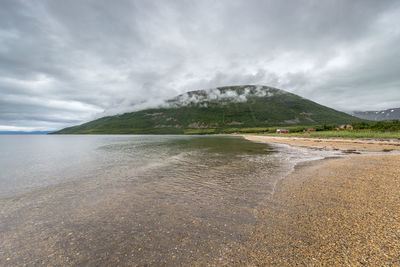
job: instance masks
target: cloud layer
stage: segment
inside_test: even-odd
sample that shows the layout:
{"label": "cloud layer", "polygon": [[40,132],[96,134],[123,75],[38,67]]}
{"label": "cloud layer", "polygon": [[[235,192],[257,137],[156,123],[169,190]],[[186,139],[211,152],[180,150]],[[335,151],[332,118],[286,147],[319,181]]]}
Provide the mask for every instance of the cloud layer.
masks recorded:
{"label": "cloud layer", "polygon": [[262,84],[284,89],[328,106],[345,111],[382,109],[400,107],[400,15],[399,1],[354,0],[322,1],[238,1],[188,1],[119,1],[95,0],[45,1],[2,0],[0,12],[0,129],[52,130],[83,122],[96,117],[148,107],[187,91],[228,85],[247,84]]}

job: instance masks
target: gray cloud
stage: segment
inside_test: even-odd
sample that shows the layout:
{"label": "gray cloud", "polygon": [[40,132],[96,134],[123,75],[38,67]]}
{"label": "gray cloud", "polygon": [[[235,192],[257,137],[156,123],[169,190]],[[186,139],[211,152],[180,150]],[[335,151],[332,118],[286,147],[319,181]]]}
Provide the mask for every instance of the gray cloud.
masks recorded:
{"label": "gray cloud", "polygon": [[0,12],[0,129],[56,129],[86,121],[96,117],[152,106],[186,91],[235,84],[263,84],[283,89],[332,107],[346,111],[400,107],[400,51],[398,47],[400,40],[400,6],[398,1],[346,1],[268,1],[262,0],[238,1],[123,1],[113,2],[102,0],[40,1],[2,0]]}

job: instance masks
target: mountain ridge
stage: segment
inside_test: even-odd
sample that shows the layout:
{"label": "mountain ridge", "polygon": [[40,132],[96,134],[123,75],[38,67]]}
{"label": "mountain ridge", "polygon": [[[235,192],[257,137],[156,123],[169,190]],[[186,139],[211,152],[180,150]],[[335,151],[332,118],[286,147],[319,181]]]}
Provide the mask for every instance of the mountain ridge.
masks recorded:
{"label": "mountain ridge", "polygon": [[376,121],[387,120],[400,120],[400,108],[393,108],[389,109],[376,111],[353,111],[352,114],[353,115],[360,118],[370,120]]}
{"label": "mountain ridge", "polygon": [[98,134],[102,133],[109,134],[182,134],[187,133],[187,129],[209,129],[212,133],[211,129],[240,128],[304,125],[314,125],[359,122],[363,120],[350,115],[319,104],[312,101],[286,91],[268,86],[254,85],[244,85],[240,86],[228,86],[211,89],[191,91],[184,93],[166,101],[165,105],[157,108],[153,108],[101,118],[84,124],[63,129],[55,133],[62,134]]}

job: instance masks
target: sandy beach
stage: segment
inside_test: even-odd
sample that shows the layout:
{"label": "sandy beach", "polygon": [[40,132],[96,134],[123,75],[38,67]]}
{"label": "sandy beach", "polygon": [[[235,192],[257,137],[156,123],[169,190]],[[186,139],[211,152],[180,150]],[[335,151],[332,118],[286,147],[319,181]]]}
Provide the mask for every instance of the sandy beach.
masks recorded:
{"label": "sandy beach", "polygon": [[[243,245],[242,250],[248,251],[254,265],[305,265],[310,266],[329,265],[333,266],[342,265],[355,266],[359,265],[378,266],[400,266],[400,156],[393,153],[400,148],[399,141],[326,139],[244,136],[250,140],[330,150],[377,152],[383,153],[372,155],[355,155],[309,163],[298,166],[294,172],[277,184],[275,193],[268,204],[258,209],[257,214],[260,222],[255,229],[249,242]],[[390,155],[381,151],[393,151]]]}
{"label": "sandy beach", "polygon": [[256,141],[271,143],[275,143],[286,144],[294,146],[305,147],[329,150],[359,151],[372,152],[388,152],[398,150],[400,150],[400,140],[394,139],[356,139],[334,138],[313,138],[274,136],[260,136],[244,135],[243,137],[249,140]]}

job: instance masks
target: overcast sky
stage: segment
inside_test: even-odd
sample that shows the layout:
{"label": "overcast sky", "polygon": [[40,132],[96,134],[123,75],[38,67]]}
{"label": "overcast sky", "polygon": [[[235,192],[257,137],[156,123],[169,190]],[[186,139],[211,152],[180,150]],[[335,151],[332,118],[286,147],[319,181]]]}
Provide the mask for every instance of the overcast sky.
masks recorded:
{"label": "overcast sky", "polygon": [[187,91],[227,85],[254,84],[268,85],[292,92],[317,102],[343,111],[384,109],[400,107],[400,1],[371,0],[292,1],[220,0],[216,1],[196,0],[187,1],[169,0],[114,1],[104,0],[24,0],[0,0],[0,130],[53,130],[80,123],[102,115],[135,110],[157,104],[161,101]]}

